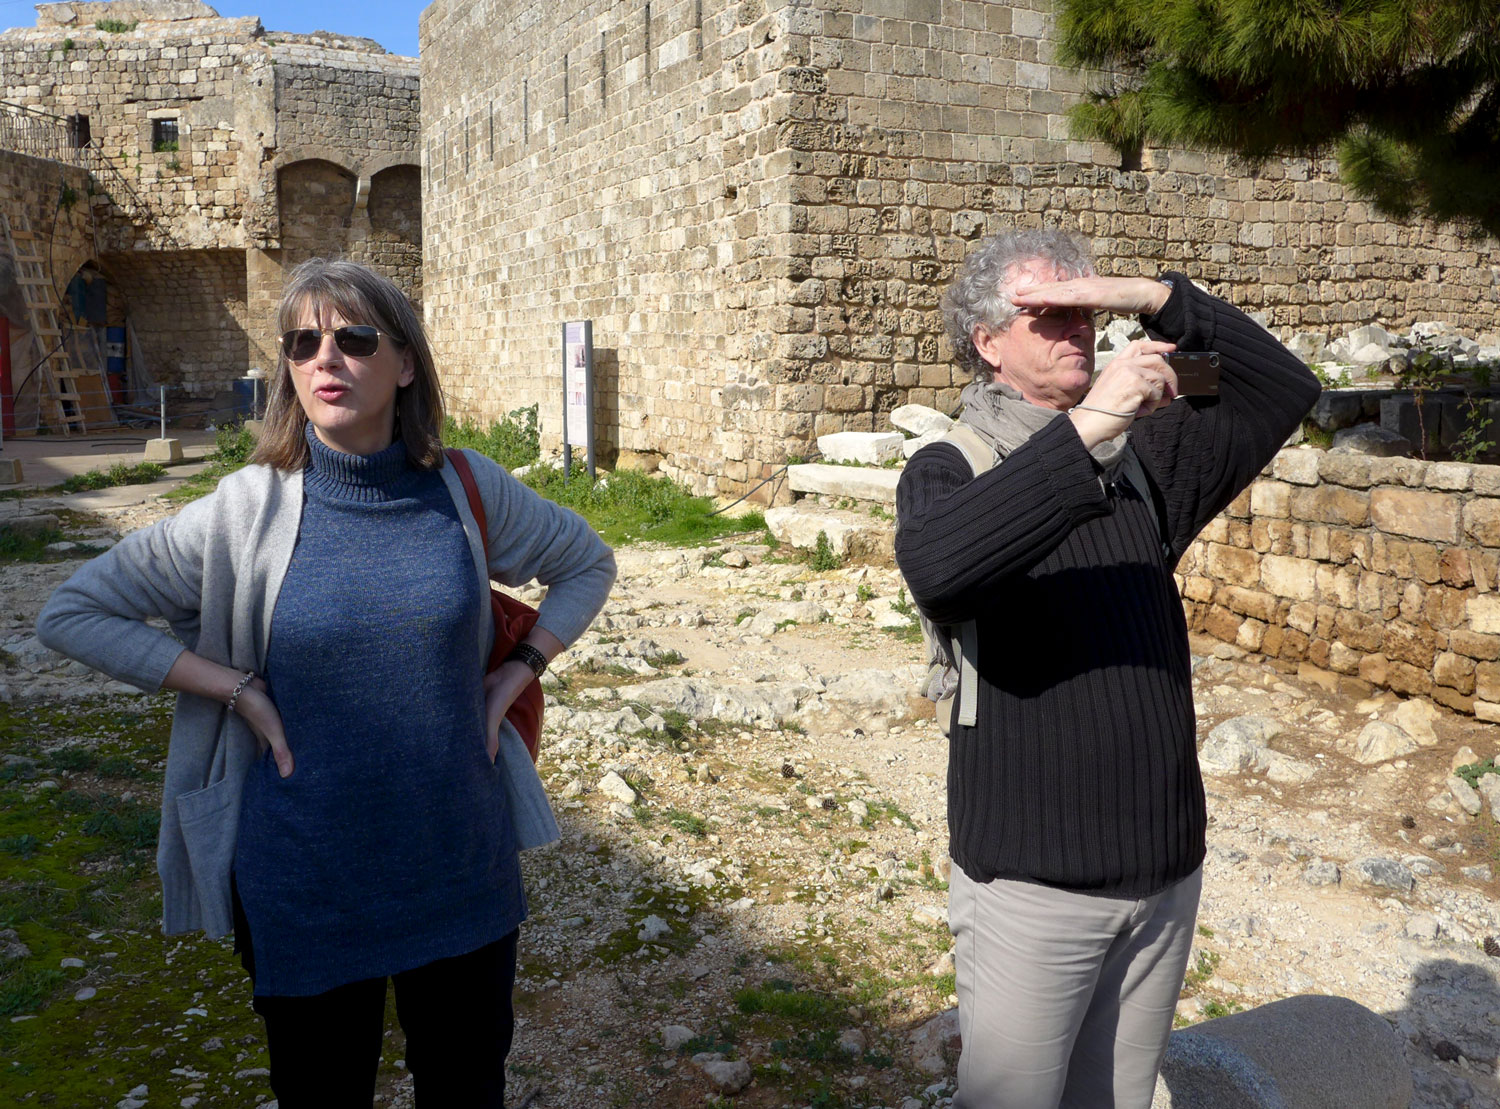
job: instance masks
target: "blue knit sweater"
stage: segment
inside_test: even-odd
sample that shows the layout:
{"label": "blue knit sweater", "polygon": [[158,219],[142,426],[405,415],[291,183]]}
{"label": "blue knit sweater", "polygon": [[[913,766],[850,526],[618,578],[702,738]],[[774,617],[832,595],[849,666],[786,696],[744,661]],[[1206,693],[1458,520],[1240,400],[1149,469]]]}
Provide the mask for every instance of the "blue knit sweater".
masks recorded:
{"label": "blue knit sweater", "polygon": [[527,915],[516,846],[503,783],[485,753],[482,677],[472,658],[479,618],[487,616],[455,505],[438,473],[412,470],[400,442],[377,454],[363,457],[334,453],[311,436],[312,458],[304,479],[305,501],[297,542],[272,618],[267,677],[297,766],[284,781],[267,753],[245,783],[234,874],[253,942],[257,996],[304,996],[472,951],[511,932]]}

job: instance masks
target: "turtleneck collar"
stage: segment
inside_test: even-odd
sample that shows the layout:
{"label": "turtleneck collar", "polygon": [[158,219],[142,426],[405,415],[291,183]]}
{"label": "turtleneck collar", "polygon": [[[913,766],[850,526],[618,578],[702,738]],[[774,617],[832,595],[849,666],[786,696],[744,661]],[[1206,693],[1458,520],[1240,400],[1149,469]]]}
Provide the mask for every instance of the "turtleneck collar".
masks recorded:
{"label": "turtleneck collar", "polygon": [[408,461],[404,443],[398,438],[388,447],[370,455],[358,455],[339,452],[327,446],[317,436],[310,422],[304,430],[310,450],[310,459],[304,477],[304,487],[338,500],[365,502],[391,501],[410,494],[412,485],[421,475]]}

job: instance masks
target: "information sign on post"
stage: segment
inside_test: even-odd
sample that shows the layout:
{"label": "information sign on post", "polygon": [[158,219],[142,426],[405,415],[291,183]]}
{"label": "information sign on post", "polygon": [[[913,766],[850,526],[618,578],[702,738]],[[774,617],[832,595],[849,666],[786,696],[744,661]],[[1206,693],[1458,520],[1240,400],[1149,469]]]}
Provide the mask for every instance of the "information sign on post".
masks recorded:
{"label": "information sign on post", "polygon": [[563,448],[565,473],[571,470],[573,447],[584,449],[590,481],[595,479],[594,419],[594,356],[592,342],[592,320],[563,323],[563,373],[564,395]]}

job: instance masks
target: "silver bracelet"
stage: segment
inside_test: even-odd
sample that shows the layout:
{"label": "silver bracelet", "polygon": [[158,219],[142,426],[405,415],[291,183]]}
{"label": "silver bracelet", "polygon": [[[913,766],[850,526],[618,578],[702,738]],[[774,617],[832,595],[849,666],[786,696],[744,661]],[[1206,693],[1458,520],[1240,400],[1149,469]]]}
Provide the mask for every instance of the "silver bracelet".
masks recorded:
{"label": "silver bracelet", "polygon": [[236,705],[242,694],[256,676],[254,671],[247,671],[234,688],[226,704],[227,710],[232,714],[236,713]]}
{"label": "silver bracelet", "polygon": [[1136,417],[1137,412],[1120,412],[1087,405],[1080,403],[1073,406],[1074,408],[1108,415],[1113,417],[1130,419]]}

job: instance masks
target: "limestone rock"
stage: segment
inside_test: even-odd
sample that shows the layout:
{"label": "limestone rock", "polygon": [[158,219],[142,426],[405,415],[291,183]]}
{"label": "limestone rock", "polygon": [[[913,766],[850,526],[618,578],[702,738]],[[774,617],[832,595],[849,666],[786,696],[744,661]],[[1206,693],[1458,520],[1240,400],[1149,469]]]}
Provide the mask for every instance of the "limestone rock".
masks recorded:
{"label": "limestone rock", "polygon": [[1369,856],[1351,861],[1344,870],[1345,874],[1351,876],[1363,885],[1408,892],[1416,885],[1414,876],[1409,868],[1393,860],[1375,856]]}
{"label": "limestone rock", "polygon": [[1333,862],[1324,860],[1311,863],[1303,873],[1303,880],[1309,885],[1317,887],[1340,884],[1340,868]]}
{"label": "limestone rock", "polygon": [[947,1010],[932,1018],[911,1034],[910,1042],[917,1067],[930,1075],[942,1075],[947,1071],[949,1058],[956,1062],[961,1046],[957,1008]]}
{"label": "limestone rock", "polygon": [[950,429],[954,422],[951,418],[938,410],[927,406],[916,404],[904,404],[891,411],[890,418],[892,425],[917,437],[933,434],[940,435]]}
{"label": "limestone rock", "polygon": [[718,1091],[725,1094],[737,1094],[750,1085],[753,1075],[750,1064],[742,1059],[732,1061],[717,1059],[706,1060],[698,1065]]}
{"label": "limestone rock", "polygon": [[637,933],[637,938],[644,942],[653,942],[670,935],[672,930],[665,920],[653,914],[644,918]]}
{"label": "limestone rock", "polygon": [[1339,742],[1339,747],[1363,765],[1373,765],[1391,760],[1416,751],[1418,743],[1400,727],[1380,721],[1371,721],[1352,740],[1347,737]]}
{"label": "limestone rock", "polygon": [[1200,765],[1206,773],[1223,775],[1239,773],[1253,767],[1265,767],[1267,751],[1265,745],[1268,740],[1282,731],[1283,727],[1279,722],[1266,717],[1244,716],[1227,720],[1212,730],[1200,749]]}
{"label": "limestone rock", "polygon": [[1477,815],[1482,811],[1483,803],[1480,794],[1463,779],[1455,775],[1449,777],[1446,782],[1447,789],[1452,797],[1466,813],[1472,816]]}
{"label": "limestone rock", "polygon": [[881,523],[866,515],[840,510],[814,508],[809,505],[800,504],[767,509],[764,514],[768,528],[778,541],[799,549],[811,550],[816,547],[818,533],[826,535],[831,551],[841,558],[855,552],[861,536]]}
{"label": "limestone rock", "polygon": [[675,1052],[697,1035],[691,1028],[681,1025],[668,1025],[661,1028],[659,1035],[664,1049],[669,1052]]}
{"label": "limestone rock", "polygon": [[1488,773],[1480,777],[1477,791],[1483,799],[1495,821],[1500,822],[1500,774]]}
{"label": "limestone rock", "polygon": [[636,803],[638,796],[635,790],[615,771],[611,770],[600,781],[597,788],[605,796],[624,805],[632,805]]}
{"label": "limestone rock", "polygon": [[1439,740],[1434,728],[1435,722],[1442,718],[1442,713],[1429,702],[1419,699],[1412,699],[1401,702],[1391,715],[1391,721],[1415,740],[1420,746],[1427,747],[1436,744]]}

